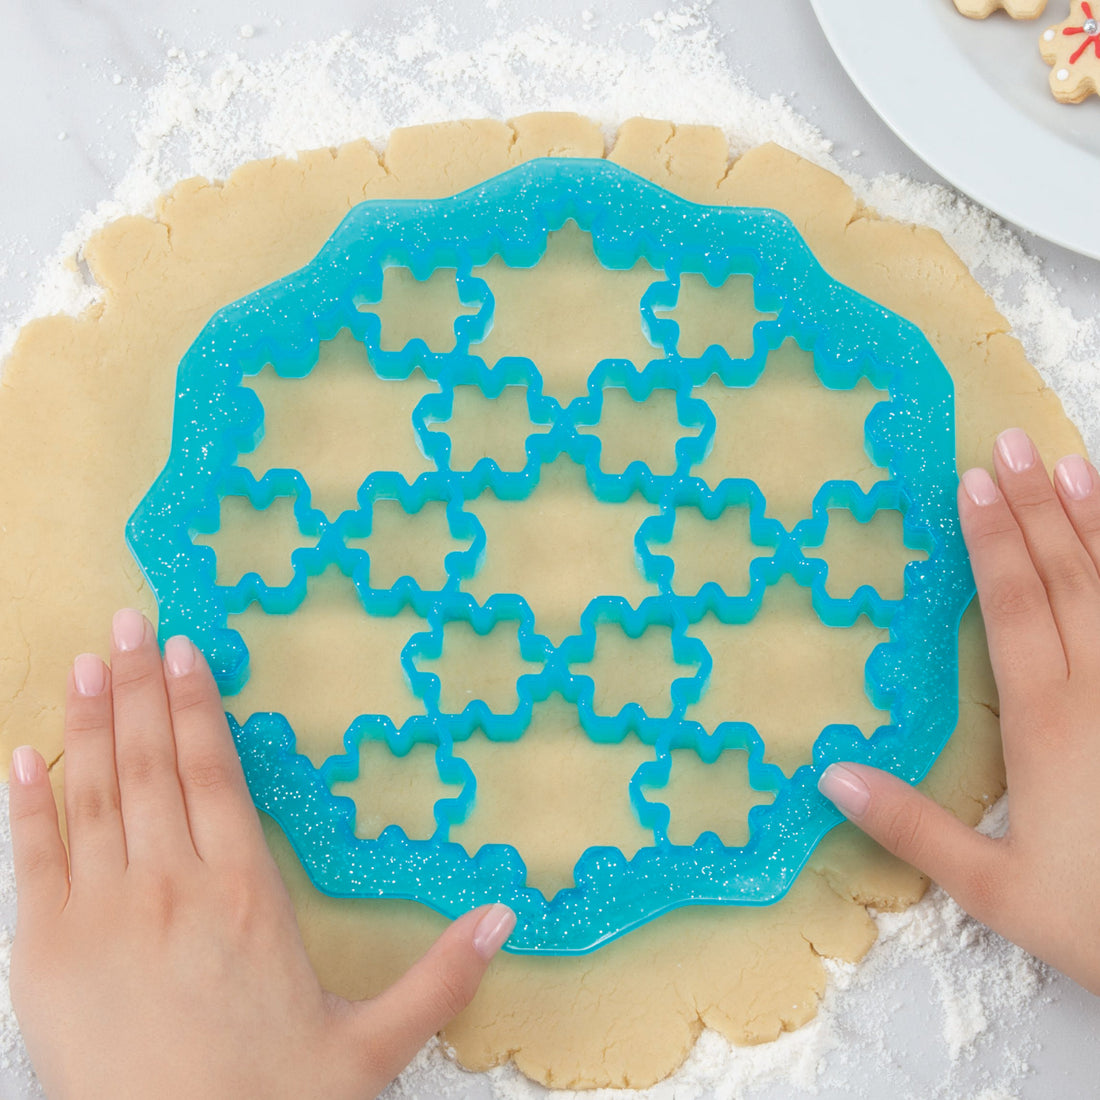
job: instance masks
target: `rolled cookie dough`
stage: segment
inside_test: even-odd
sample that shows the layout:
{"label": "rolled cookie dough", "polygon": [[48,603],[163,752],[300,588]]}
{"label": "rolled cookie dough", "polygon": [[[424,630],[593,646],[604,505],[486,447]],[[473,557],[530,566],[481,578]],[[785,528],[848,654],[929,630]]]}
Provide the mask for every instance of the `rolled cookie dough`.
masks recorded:
{"label": "rolled cookie dough", "polygon": [[[61,692],[73,653],[103,648],[103,624],[119,605],[156,610],[123,541],[124,521],[166,459],[176,363],[215,309],[308,261],[350,206],[365,197],[447,195],[536,155],[605,156],[604,140],[595,124],[572,115],[532,115],[509,122],[461,122],[396,131],[382,156],[364,142],[245,166],[222,184],[190,179],[162,198],[153,217],[128,217],[106,227],[87,244],[85,259],[101,291],[99,302],[79,318],[49,317],[26,326],[4,371],[0,405],[0,514],[3,518],[0,588],[11,596],[0,604],[0,728],[6,760],[12,745],[30,739],[45,753],[61,790]],[[826,983],[820,955],[859,960],[876,934],[864,907],[899,909],[920,898],[927,882],[845,825],[828,836],[786,900],[764,909],[697,908],[675,912],[584,958],[499,957],[475,1002],[445,1033],[462,1065],[481,1070],[510,1058],[529,1076],[553,1086],[647,1085],[675,1070],[704,1026],[738,1043],[765,1042],[812,1019]],[[957,388],[959,466],[985,463],[997,430],[1015,422],[1029,428],[1047,461],[1083,445],[986,295],[935,231],[885,220],[860,205],[841,180],[773,144],[753,149],[732,162],[719,130],[634,119],[621,127],[607,156],[692,200],[777,207],[790,216],[830,274],[920,325],[948,367]],[[326,985],[348,996],[370,995],[403,971],[445,925],[441,917],[413,903],[334,900],[313,891],[277,827],[267,822],[270,843],[292,893],[307,946]],[[961,629],[960,726],[923,788],[971,824],[1004,788],[995,698],[979,617],[971,610]],[[638,839],[632,821],[606,813],[589,786],[580,791],[582,827],[539,847],[546,793],[522,778],[540,765],[519,743],[509,764],[519,811],[507,803],[509,783],[501,783],[462,840],[508,839],[529,850],[534,876],[548,888],[565,880],[585,835],[627,847]],[[713,826],[735,844],[751,794],[736,777],[711,784],[685,766],[668,793],[682,836]],[[409,756],[409,802],[373,808],[383,820],[424,814],[415,801],[434,773]],[[776,409],[792,408],[788,384],[804,395],[807,381],[794,354],[772,371]],[[616,639],[609,637],[592,673],[610,700],[616,698]],[[402,684],[384,677],[370,689],[399,701]],[[302,747],[321,756],[330,751],[321,728]],[[570,733],[550,710],[542,717],[552,739]],[[719,820],[731,789],[744,803],[728,822]],[[781,766],[796,764],[805,744],[781,746]],[[317,598],[321,630],[341,607]],[[884,550],[884,585],[901,565]],[[803,463],[828,441],[808,438]],[[678,568],[694,570],[688,538]],[[789,476],[796,501],[799,460],[795,454]],[[857,655],[876,640],[868,635],[854,642]],[[516,829],[511,839],[495,835],[503,823]],[[607,754],[611,769],[634,766]],[[829,662],[806,675],[828,676]],[[354,696],[332,706],[357,707]]]}

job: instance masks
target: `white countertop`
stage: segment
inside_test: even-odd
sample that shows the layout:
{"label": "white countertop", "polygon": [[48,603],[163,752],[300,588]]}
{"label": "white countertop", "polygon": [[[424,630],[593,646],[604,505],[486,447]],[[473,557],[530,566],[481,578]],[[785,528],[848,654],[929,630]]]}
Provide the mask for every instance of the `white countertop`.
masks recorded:
{"label": "white countertop", "polygon": [[[408,9],[400,0],[261,0],[221,0],[201,5],[135,0],[8,0],[0,43],[0,140],[5,167],[0,194],[0,326],[24,317],[44,264],[82,214],[110,196],[136,151],[130,115],[142,108],[144,91],[159,82],[169,47],[262,57],[345,30],[391,27]],[[758,95],[782,94],[832,142],[838,162],[859,174],[901,173],[921,181],[942,182],[878,119],[837,63],[805,0],[713,0],[705,15],[723,33],[721,45],[731,67]],[[1015,1094],[1026,1100],[1090,1097],[1100,1092],[1100,1001],[1058,978],[1037,1002],[1029,1032],[1041,1042],[1031,1058],[1032,1071]],[[927,976],[907,972],[882,979],[903,992],[890,1024],[889,1048],[856,1056],[846,1085],[811,1093],[785,1087],[752,1092],[753,1098],[829,1097],[900,1098],[896,1088],[882,1085],[878,1067],[884,1057],[911,1068],[916,1096],[975,1096],[941,1091],[930,1067],[945,1057],[932,1041],[939,1025],[927,1019]],[[1025,249],[1039,257],[1063,304],[1080,317],[1100,315],[1100,264],[1022,233]],[[594,41],[611,29],[674,5],[643,0],[561,0],[554,4],[553,24],[578,32],[583,22]],[[432,5],[445,21],[455,21],[455,37],[474,43],[483,26],[529,25],[537,8],[532,0],[514,4],[454,2]],[[1001,1044],[977,1042],[976,1064],[998,1057],[1006,1039]],[[0,1070],[0,1094],[15,1098],[14,1087]]]}

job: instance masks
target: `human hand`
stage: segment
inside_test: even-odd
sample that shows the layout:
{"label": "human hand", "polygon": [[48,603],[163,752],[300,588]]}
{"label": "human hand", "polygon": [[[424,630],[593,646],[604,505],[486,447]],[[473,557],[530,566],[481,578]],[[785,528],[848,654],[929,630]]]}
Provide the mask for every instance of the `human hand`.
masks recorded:
{"label": "human hand", "polygon": [[1059,462],[1053,487],[1029,438],[1017,428],[1000,435],[994,453],[997,484],[983,468],[964,473],[959,494],[960,518],[970,553],[1000,699],[1000,720],[1010,796],[1010,831],[999,840],[982,836],[906,783],[878,769],[854,764],[833,764],[818,785],[846,816],[888,850],[934,879],[971,915],[1100,995],[1100,475],[1087,461],[1074,455]]}
{"label": "human hand", "polygon": [[59,832],[57,813],[43,759],[30,747],[14,753],[10,801],[19,914],[11,964],[12,999],[30,1056],[50,1098],[97,1098],[354,1097],[374,1096],[409,1062],[423,1044],[471,1000],[494,953],[511,932],[516,917],[503,905],[482,907],[456,920],[406,976],[373,1000],[350,1003],[322,990],[305,952],[292,907],[252,806],[213,678],[194,646],[183,637],[169,640],[162,663],[151,626],[138,612],[120,611],[113,621],[112,669],[91,654],[77,658],[69,679],[65,736],[68,855]]}

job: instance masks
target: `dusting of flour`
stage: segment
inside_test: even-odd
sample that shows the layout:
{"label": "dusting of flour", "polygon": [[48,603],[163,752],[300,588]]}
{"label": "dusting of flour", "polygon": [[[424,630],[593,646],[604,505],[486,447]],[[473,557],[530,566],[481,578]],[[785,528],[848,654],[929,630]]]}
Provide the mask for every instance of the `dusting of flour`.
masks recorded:
{"label": "dusting of flour", "polygon": [[[725,62],[705,4],[695,2],[616,28],[599,44],[586,34],[594,17],[585,12],[573,30],[545,22],[491,32],[472,43],[422,9],[387,34],[343,34],[259,61],[167,50],[164,71],[134,123],[137,155],[111,198],[83,217],[42,273],[30,315],[81,310],[97,296],[77,259],[91,232],[120,215],[151,212],[155,197],[190,174],[222,179],[243,161],[366,138],[381,148],[395,127],[462,117],[507,117],[538,110],[570,110],[595,118],[610,133],[629,116],[644,115],[719,126],[736,152],[773,140],[842,176],[860,198],[884,214],[935,227],[965,261],[1011,323],[1032,361],[1061,397],[1094,454],[1100,453],[1100,419],[1092,364],[1100,359],[1100,320],[1074,318],[1016,237],[997,218],[949,190],[891,175],[867,179],[844,170],[832,157],[831,143],[781,97],[758,97]],[[1014,1096],[1035,1046],[1027,1028],[1036,1000],[1044,996],[1045,969],[1021,951],[967,918],[947,896],[935,889],[904,914],[878,914],[879,941],[859,967],[827,962],[832,981],[815,1022],[757,1048],[732,1048],[714,1033],[705,1032],[686,1063],[672,1079],[644,1093],[585,1092],[586,1100],[644,1095],[654,1100],[686,1100],[851,1095],[852,1068],[872,1060],[880,1072],[877,1096],[1001,1100]],[[533,1100],[548,1093],[506,1066],[474,1080],[431,1043],[386,1094],[388,1100],[479,1095],[506,1100]],[[14,894],[6,822],[6,787],[0,790],[0,975],[9,969]],[[0,1070],[24,1076],[26,1097],[42,1095],[30,1076],[4,981],[0,989]],[[890,1024],[903,1011],[940,1053],[939,1060],[899,1049]],[[996,1075],[975,1065],[978,1049],[995,1053]],[[986,821],[995,829],[1007,812],[1003,800]],[[15,324],[0,339],[0,360],[14,340]]]}
{"label": "dusting of flour", "polygon": [[[505,1065],[486,1076],[495,1100],[700,1100],[798,1100],[812,1097],[851,1098],[856,1082],[868,1088],[867,1069],[875,1067],[875,1095],[904,1100],[1013,1100],[1038,1044],[1030,1033],[1036,1002],[1046,996],[1048,968],[968,917],[947,895],[934,886],[922,901],[901,914],[877,914],[879,940],[860,965],[824,960],[831,980],[817,1017],[807,1026],[758,1047],[733,1047],[715,1032],[705,1031],[686,1061],[673,1077],[650,1089],[551,1093]],[[427,1046],[407,1072],[384,1093],[384,1100],[418,1100],[423,1097],[454,1098],[471,1096],[471,1077],[447,1058],[440,1042]],[[898,1043],[898,1028],[890,1023],[905,1012],[925,1034],[922,1043],[911,1051]],[[1008,799],[1002,799],[989,813],[981,828],[996,835],[1004,823]],[[996,1058],[975,1061],[977,1050],[996,1051]],[[996,1074],[982,1064],[998,1065]]]}

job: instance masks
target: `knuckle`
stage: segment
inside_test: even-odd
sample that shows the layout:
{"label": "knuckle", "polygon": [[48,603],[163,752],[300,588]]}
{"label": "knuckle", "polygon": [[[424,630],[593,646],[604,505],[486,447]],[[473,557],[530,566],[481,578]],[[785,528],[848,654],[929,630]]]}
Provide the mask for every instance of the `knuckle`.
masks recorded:
{"label": "knuckle", "polygon": [[901,804],[891,807],[884,816],[882,823],[882,834],[885,845],[890,851],[902,857],[905,861],[919,865],[925,821],[925,810],[920,800],[905,800]]}
{"label": "knuckle", "polygon": [[981,594],[982,610],[987,619],[1010,621],[1033,615],[1043,606],[1044,598],[1040,584],[1031,578],[1013,574],[1008,574],[999,577],[988,583]]}
{"label": "knuckle", "polygon": [[1100,507],[1094,507],[1074,516],[1073,522],[1079,534],[1085,541],[1090,542],[1100,539]]}
{"label": "knuckle", "polygon": [[130,746],[123,752],[117,753],[117,772],[120,784],[135,787],[148,786],[158,778],[165,764],[160,755],[145,746],[139,744]]}
{"label": "knuckle", "polygon": [[254,882],[249,878],[239,874],[231,876],[223,883],[220,893],[221,908],[229,927],[239,935],[246,934],[253,930],[265,915],[266,909]]}
{"label": "knuckle", "polygon": [[1010,513],[1003,509],[999,514],[982,516],[980,521],[975,518],[970,522],[967,533],[967,541],[972,557],[990,553],[994,548],[999,547],[1008,541],[1019,538],[1019,529]]}
{"label": "knuckle", "polygon": [[163,686],[163,672],[159,661],[142,660],[139,654],[138,659],[125,660],[117,658],[112,668],[112,687],[116,696],[124,696],[143,693],[149,690]]}
{"label": "knuckle", "polygon": [[9,805],[9,819],[13,829],[17,830],[22,825],[44,817],[46,808],[44,801],[38,798],[11,798]]}
{"label": "knuckle", "polygon": [[71,793],[67,814],[70,822],[83,826],[92,825],[118,816],[120,812],[120,802],[118,792],[113,789],[105,789],[98,786],[81,786]]}
{"label": "knuckle", "polygon": [[54,870],[56,866],[56,853],[43,843],[23,844],[20,851],[19,870],[22,876],[29,879]]}
{"label": "knuckle", "polygon": [[1044,581],[1049,589],[1065,595],[1080,595],[1097,589],[1097,578],[1095,569],[1079,554],[1063,552],[1052,560],[1044,572]]}
{"label": "knuckle", "polygon": [[1044,519],[1061,513],[1062,509],[1049,482],[1045,476],[1034,485],[1030,484],[1014,486],[1010,493],[1010,506],[1021,526],[1040,525]]}
{"label": "knuckle", "polygon": [[235,778],[232,770],[221,756],[210,754],[189,758],[182,762],[182,777],[186,786],[211,794],[223,793],[233,787]]}
{"label": "knuckle", "polygon": [[178,885],[168,873],[160,872],[153,872],[144,876],[140,886],[140,894],[139,903],[152,927],[162,930],[167,930],[176,922],[180,912],[182,898]]}
{"label": "knuckle", "polygon": [[96,700],[82,700],[71,703],[67,710],[65,723],[67,732],[80,736],[86,736],[105,732],[109,725],[109,717],[105,707],[97,704]]}
{"label": "knuckle", "polygon": [[191,676],[173,684],[170,691],[171,707],[174,714],[185,714],[203,710],[207,708],[216,709],[220,713],[222,707],[211,708],[213,696],[209,685],[198,678]]}

